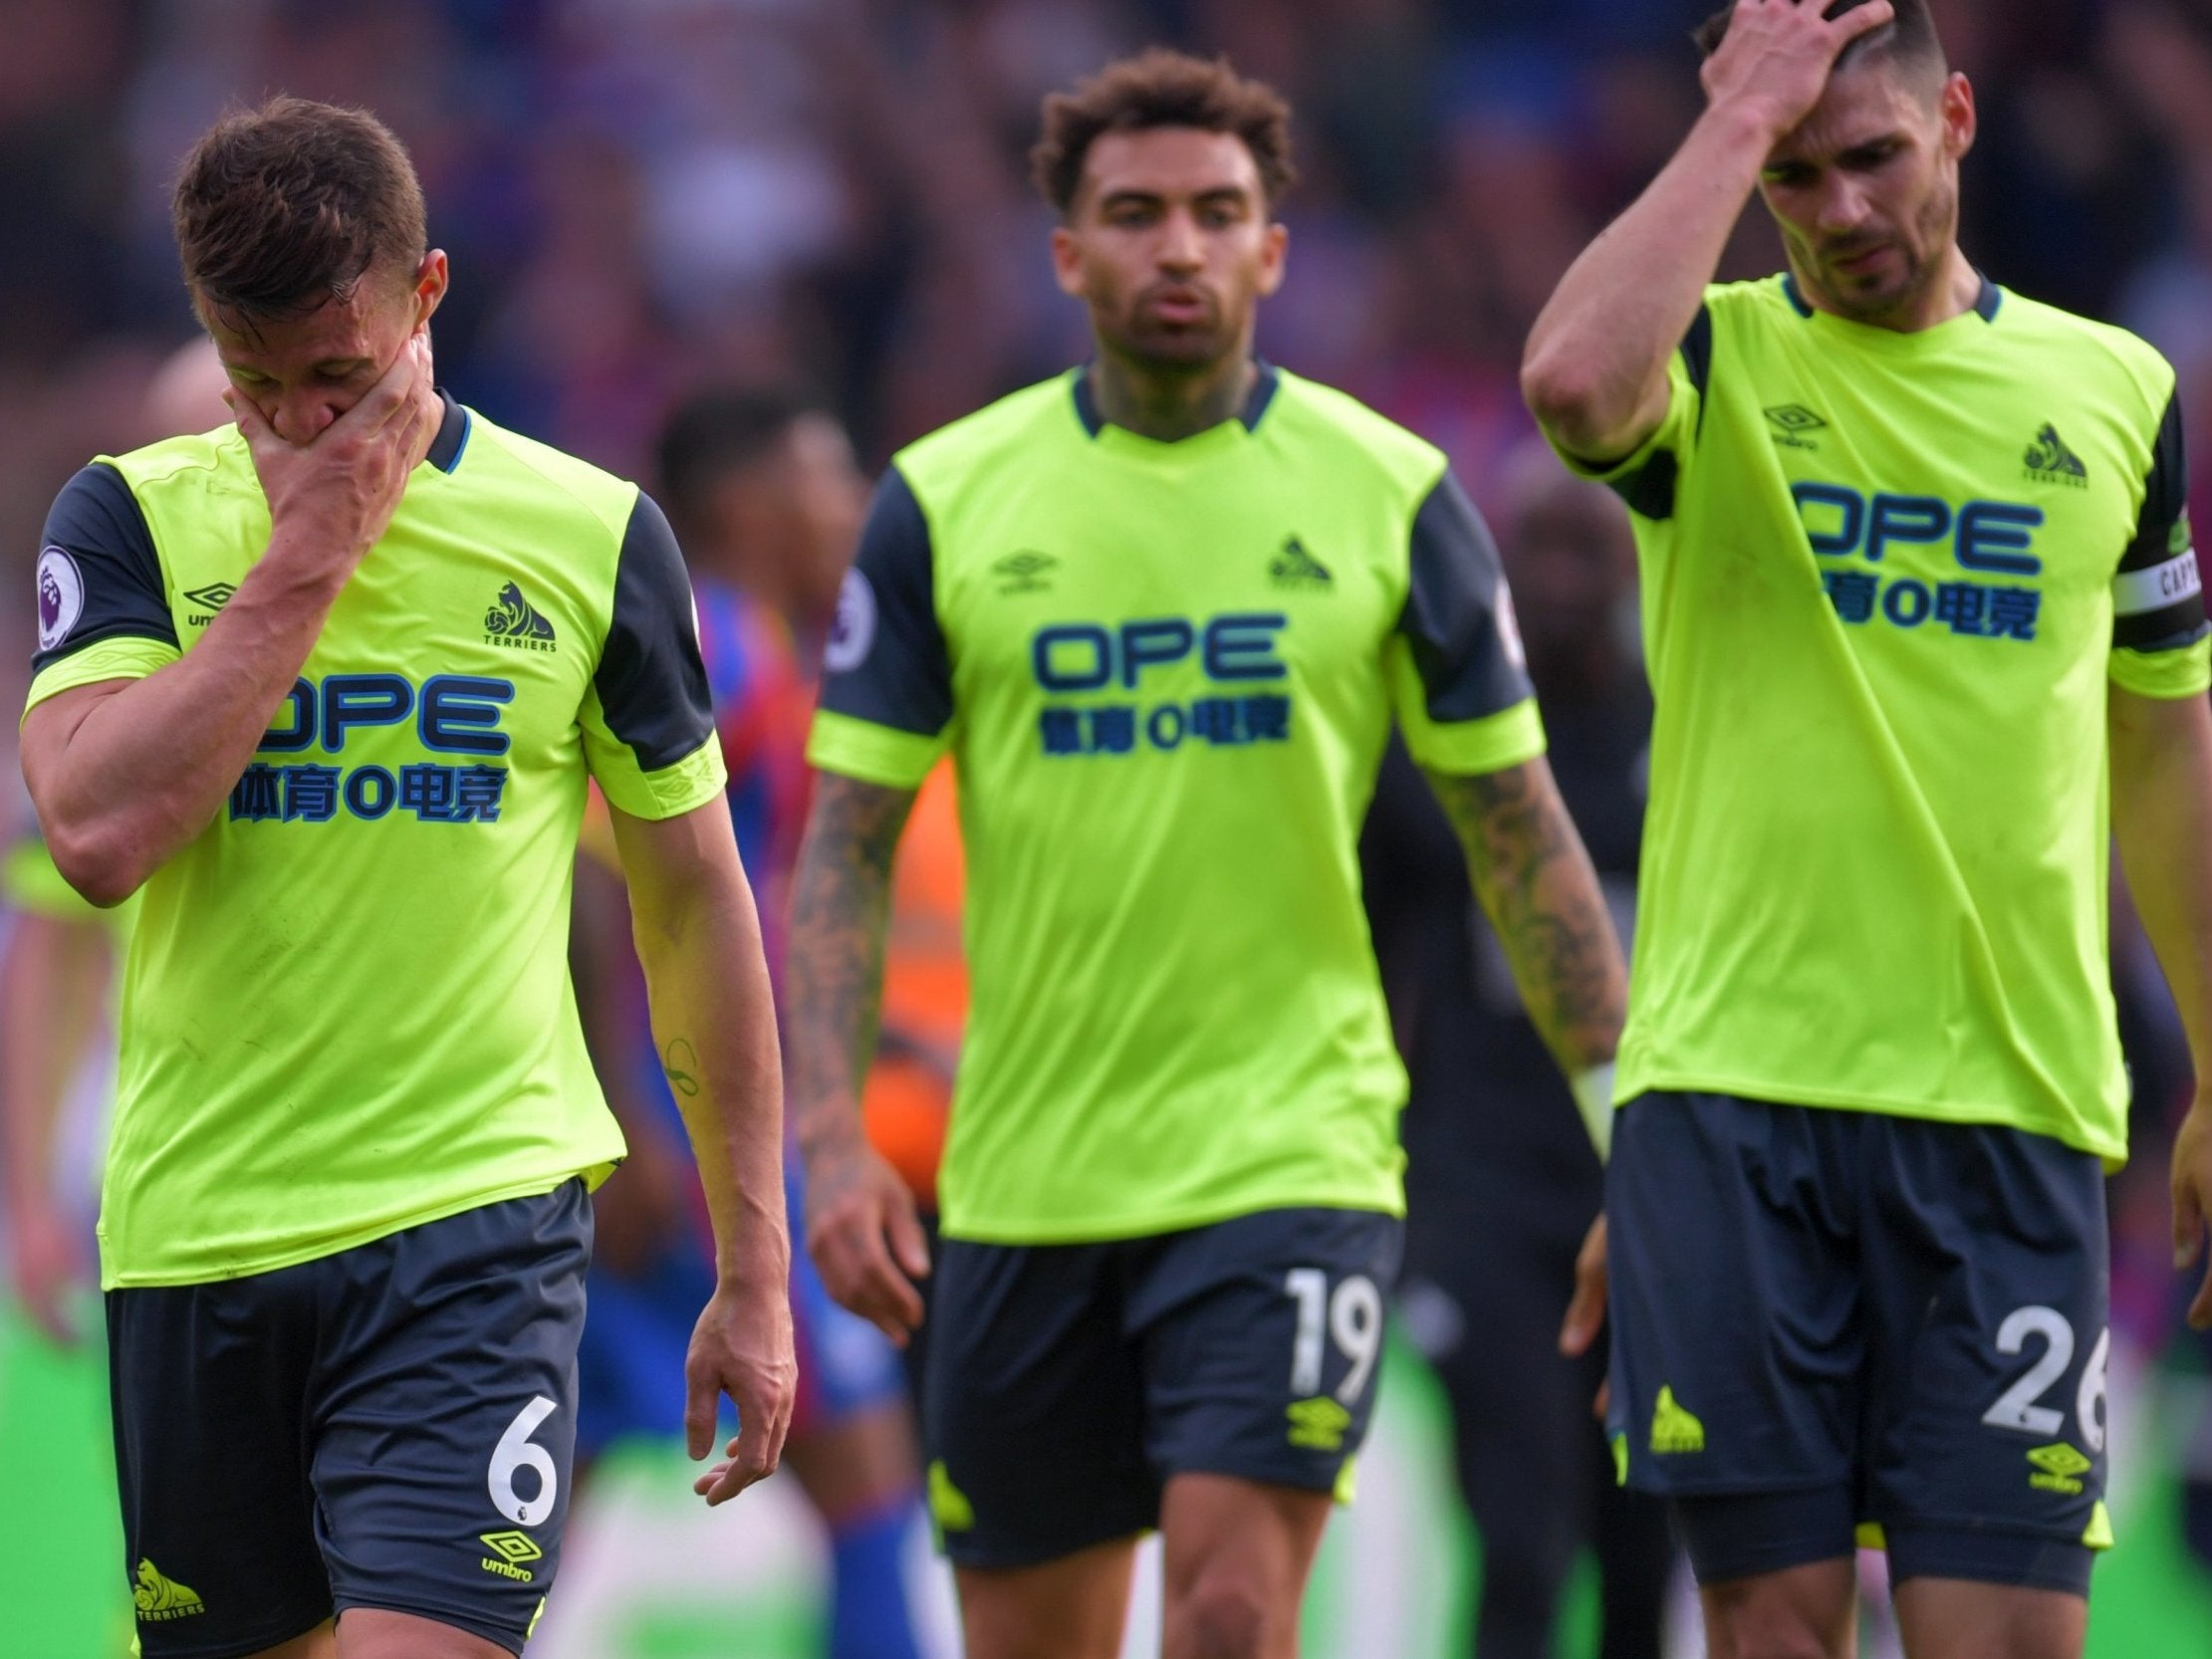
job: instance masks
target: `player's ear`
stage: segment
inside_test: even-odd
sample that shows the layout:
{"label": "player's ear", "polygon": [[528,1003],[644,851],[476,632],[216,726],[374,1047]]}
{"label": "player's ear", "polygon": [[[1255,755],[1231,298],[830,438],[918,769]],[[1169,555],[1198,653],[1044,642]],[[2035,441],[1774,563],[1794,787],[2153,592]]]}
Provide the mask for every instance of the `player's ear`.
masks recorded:
{"label": "player's ear", "polygon": [[1262,298],[1273,295],[1281,286],[1286,274],[1286,264],[1289,235],[1288,227],[1279,221],[1269,223],[1264,234],[1258,292]]}
{"label": "player's ear", "polygon": [[1056,281],[1063,292],[1073,298],[1083,298],[1084,290],[1080,236],[1064,221],[1053,229],[1051,236],[1051,253]]}
{"label": "player's ear", "polygon": [[1965,75],[1954,72],[1947,79],[1939,95],[1939,110],[1943,127],[1945,151],[1954,160],[1964,156],[1972,147],[1978,128],[1978,114],[1972,88]]}
{"label": "player's ear", "polygon": [[413,328],[418,329],[426,324],[441,302],[449,285],[448,257],[442,249],[431,248],[423,257],[414,274],[412,296],[414,309]]}

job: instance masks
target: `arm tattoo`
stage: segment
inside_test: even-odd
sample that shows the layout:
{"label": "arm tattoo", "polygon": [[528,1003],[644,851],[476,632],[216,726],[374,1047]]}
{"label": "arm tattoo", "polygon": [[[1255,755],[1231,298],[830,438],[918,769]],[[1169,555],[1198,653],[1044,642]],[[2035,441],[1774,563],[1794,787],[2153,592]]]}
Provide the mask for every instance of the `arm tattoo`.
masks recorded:
{"label": "arm tattoo", "polygon": [[696,1051],[688,1039],[679,1038],[667,1045],[662,1057],[663,1072],[673,1092],[685,1098],[694,1098],[699,1094],[701,1085],[697,1074],[699,1066]]}
{"label": "arm tattoo", "polygon": [[1429,772],[1430,782],[1466,851],[1474,888],[1506,952],[1531,1019],[1560,1064],[1572,1074],[1612,1057],[1622,1021],[1627,983],[1621,953],[1589,856],[1557,791],[1547,762],[1541,759],[1488,775],[1455,776]]}
{"label": "arm tattoo", "polygon": [[874,1040],[889,909],[893,855],[915,794],[825,773],[820,776],[794,882],[791,934],[787,949],[790,1098],[797,1141],[807,1157],[849,1141],[859,1130],[856,1103]]}

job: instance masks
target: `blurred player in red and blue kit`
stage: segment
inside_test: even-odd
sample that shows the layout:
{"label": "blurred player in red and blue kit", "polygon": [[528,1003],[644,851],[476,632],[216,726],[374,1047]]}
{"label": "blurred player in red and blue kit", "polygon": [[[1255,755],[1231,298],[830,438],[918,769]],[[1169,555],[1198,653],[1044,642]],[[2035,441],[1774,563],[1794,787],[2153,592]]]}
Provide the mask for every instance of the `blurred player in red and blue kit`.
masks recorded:
{"label": "blurred player in red and blue kit", "polygon": [[[772,973],[780,983],[788,883],[811,788],[803,750],[815,694],[810,672],[866,505],[866,487],[841,423],[802,396],[776,389],[701,391],[674,410],[658,444],[662,499],[687,540],[702,656],[729,778],[727,795],[743,861],[756,890]],[[601,1194],[601,1248],[589,1282],[591,1315],[581,1357],[580,1451],[591,1455],[629,1435],[677,1435],[681,1402],[665,1384],[679,1367],[699,1287],[713,1276],[677,1104],[650,1049],[635,973],[604,973],[592,992],[603,1067],[632,1150],[628,1165]],[[920,1521],[918,1464],[897,1354],[876,1330],[830,1301],[810,1263],[798,1262],[791,1285],[802,1376],[788,1463],[828,1528],[832,1573],[825,1651],[830,1659],[913,1659],[918,1653],[907,1596],[906,1546]],[[612,960],[626,961],[626,944],[614,937]]]}

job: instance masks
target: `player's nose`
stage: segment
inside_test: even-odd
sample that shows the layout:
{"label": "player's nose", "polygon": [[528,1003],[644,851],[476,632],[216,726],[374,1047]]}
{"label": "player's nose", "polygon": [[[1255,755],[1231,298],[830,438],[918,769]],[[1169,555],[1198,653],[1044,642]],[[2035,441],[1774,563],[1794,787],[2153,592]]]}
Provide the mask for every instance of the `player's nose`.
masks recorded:
{"label": "player's nose", "polygon": [[324,398],[313,394],[283,397],[271,417],[271,425],[281,438],[296,445],[303,445],[311,441],[334,422],[339,412]]}
{"label": "player's nose", "polygon": [[1155,255],[1158,265],[1164,270],[1187,272],[1200,268],[1203,263],[1202,243],[1194,217],[1187,212],[1177,211],[1167,215]]}
{"label": "player's nose", "polygon": [[1832,236],[1847,234],[1863,227],[1869,217],[1869,205],[1863,191],[1846,176],[1833,173],[1825,183],[1816,206],[1816,226],[1822,233]]}

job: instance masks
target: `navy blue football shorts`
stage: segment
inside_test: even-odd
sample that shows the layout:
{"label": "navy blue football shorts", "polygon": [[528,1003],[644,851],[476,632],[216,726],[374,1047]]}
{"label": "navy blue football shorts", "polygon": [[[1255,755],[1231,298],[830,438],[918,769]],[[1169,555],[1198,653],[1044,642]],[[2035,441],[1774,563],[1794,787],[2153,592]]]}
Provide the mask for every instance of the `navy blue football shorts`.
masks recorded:
{"label": "navy blue football shorts", "polygon": [[353,1607],[396,1610],[460,1628],[520,1654],[558,1567],[576,1421],[576,1360],[591,1240],[591,1202],[580,1179],[548,1194],[487,1205],[294,1267],[213,1284],[114,1290],[107,1298],[113,1406],[126,1557],[145,1659],[234,1659],[286,1642]]}
{"label": "navy blue football shorts", "polygon": [[1157,1526],[1166,1481],[1199,1472],[1324,1493],[1342,1493],[1370,1418],[1383,1342],[1385,1306],[1401,1259],[1402,1223],[1382,1213],[1303,1207],[1256,1213],[1173,1234],[1094,1244],[1014,1246],[943,1240],[932,1277],[922,1415],[932,1510],[946,1552],[956,1565],[1002,1569],[1037,1564]]}
{"label": "navy blue football shorts", "polygon": [[1925,1575],[2087,1593],[2092,1551],[2110,1543],[2104,1508],[2108,1259],[2102,1168],[2096,1157],[2029,1132],[1695,1094],[1652,1093],[1618,1114],[1607,1181],[1612,1327],[1610,1428],[1625,1484],[1673,1500],[1699,1580],[1717,1583],[1852,1553],[1856,1540],[1885,1544],[1894,1582]]}

